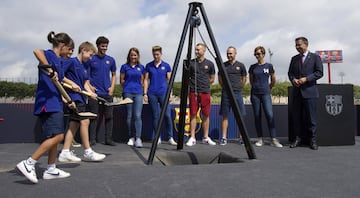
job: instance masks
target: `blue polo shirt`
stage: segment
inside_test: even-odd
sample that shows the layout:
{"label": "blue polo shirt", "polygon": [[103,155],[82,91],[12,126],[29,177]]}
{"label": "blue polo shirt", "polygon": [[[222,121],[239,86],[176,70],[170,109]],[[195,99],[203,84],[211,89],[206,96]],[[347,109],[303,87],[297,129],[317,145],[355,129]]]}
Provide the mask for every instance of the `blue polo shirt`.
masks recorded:
{"label": "blue polo shirt", "polygon": [[[63,104],[60,92],[56,87],[50,78],[45,74],[39,70],[38,75],[38,82],[34,107],[34,114],[37,115],[41,114],[43,112],[63,112]],[[58,74],[59,81],[62,81],[63,77],[64,77],[63,70],[61,63],[61,58],[57,56],[53,50],[44,50],[44,54],[50,66],[51,64]]]}
{"label": "blue polo shirt", "polygon": [[253,82],[251,88],[251,93],[254,94],[270,94],[270,90],[269,81],[270,75],[275,72],[272,64],[268,63],[262,64],[264,65],[260,65],[257,63],[252,65],[251,65],[249,69],[249,74],[252,74],[253,76]]}
{"label": "blue polo shirt", "polygon": [[[87,71],[83,63],[81,63],[77,57],[76,57],[65,60],[63,64],[64,73],[65,77],[77,84],[81,89],[82,90],[86,89],[84,87],[85,81],[89,79]],[[70,90],[69,92],[69,96],[71,97],[73,101],[78,101],[85,104],[86,102],[86,97],[83,95],[76,92],[74,92]]]}
{"label": "blue polo shirt", "polygon": [[162,60],[158,67],[155,66],[154,61],[150,62],[146,65],[146,73],[149,73],[150,85],[149,84],[148,94],[160,94],[162,95],[166,93],[168,84],[167,79],[167,73],[170,72],[171,72],[171,68],[169,64],[163,61]]}
{"label": "blue polo shirt", "polygon": [[145,73],[145,69],[143,65],[140,64],[136,65],[133,67],[129,64],[124,64],[121,66],[120,73],[121,74],[125,74],[125,79],[123,86],[123,93],[139,94],[143,94],[142,84],[141,79],[142,75]]}
{"label": "blue polo shirt", "polygon": [[96,89],[96,94],[101,95],[108,95],[108,90],[111,86],[111,72],[116,72],[116,64],[115,59],[110,56],[106,55],[102,57],[98,55],[93,55],[95,56],[92,56],[91,60],[86,63],[85,66],[89,74],[89,78],[90,82],[97,90]]}

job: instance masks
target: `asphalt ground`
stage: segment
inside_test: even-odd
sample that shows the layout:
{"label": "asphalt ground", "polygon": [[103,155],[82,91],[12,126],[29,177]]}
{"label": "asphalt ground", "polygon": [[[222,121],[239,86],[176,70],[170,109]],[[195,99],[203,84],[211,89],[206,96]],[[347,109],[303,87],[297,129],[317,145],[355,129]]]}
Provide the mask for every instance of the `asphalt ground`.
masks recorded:
{"label": "asphalt ground", "polygon": [[[35,143],[17,144],[0,144],[0,197],[50,197],[54,198],[59,197],[188,197],[297,197],[305,198],[322,197],[330,198],[335,197],[360,197],[360,137],[356,137],[355,145],[347,146],[322,146],[316,151],[310,149],[306,146],[292,149],[288,147],[286,139],[280,139],[284,146],[283,148],[276,148],[267,144],[261,147],[254,147],[257,159],[249,161],[244,145],[239,145],[237,141],[231,141],[225,146],[212,146],[204,145],[199,142],[193,147],[186,147],[182,150],[178,151],[175,146],[171,146],[163,142],[158,148],[152,165],[146,165],[151,146],[151,142],[144,142],[144,148],[135,148],[119,142],[115,147],[98,144],[92,148],[98,152],[108,155],[103,162],[57,163],[57,167],[72,174],[69,178],[49,180],[42,180],[42,173],[46,166],[47,156],[42,157],[36,167],[39,180],[39,184],[32,184],[14,168],[18,162],[27,158],[39,145]],[[78,157],[83,155],[83,148],[73,148]],[[220,162],[233,162],[231,163],[217,163]]]}

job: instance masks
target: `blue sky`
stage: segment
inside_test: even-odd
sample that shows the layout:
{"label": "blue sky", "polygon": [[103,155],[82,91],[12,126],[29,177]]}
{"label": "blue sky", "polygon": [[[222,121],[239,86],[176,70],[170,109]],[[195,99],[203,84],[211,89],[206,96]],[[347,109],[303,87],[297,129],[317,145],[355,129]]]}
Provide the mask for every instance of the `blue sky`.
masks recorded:
{"label": "blue sky", "polygon": [[[189,0],[100,0],[79,0],[75,1],[67,0],[58,1],[50,0],[34,0],[30,1],[12,0],[4,0],[0,9],[0,80],[24,80],[35,79],[37,74],[36,66],[37,62],[32,53],[35,48],[48,49],[52,47],[47,41],[46,36],[49,31],[66,32],[74,39],[77,48],[80,43],[84,41],[95,42],[96,38],[101,35],[107,36],[110,40],[108,54],[116,59],[118,70],[125,60],[129,48],[134,47],[139,48],[141,55],[141,61],[144,65],[151,60],[151,46],[160,45],[164,48],[163,58],[172,65],[177,51],[182,30],[189,7]],[[350,83],[360,85],[360,73],[358,57],[360,53],[360,40],[358,36],[360,20],[359,3],[354,0],[340,1],[320,0],[316,1],[310,0],[297,1],[293,0],[220,0],[207,0],[202,1],[217,43],[222,55],[222,59],[226,61],[225,52],[226,48],[231,45],[238,49],[237,59],[245,64],[247,68],[256,61],[253,55],[253,49],[260,44],[273,52],[272,61],[279,81],[287,81],[287,70],[291,56],[297,53],[294,47],[294,39],[300,35],[309,38],[309,51],[343,49],[344,63],[331,64],[332,83],[341,83],[340,72],[344,72],[343,83]],[[327,67],[324,63],[324,77],[318,82],[323,83],[328,83]],[[199,29],[205,37],[205,41],[210,44],[203,22]],[[177,73],[176,81],[181,79],[181,64]],[[196,35],[196,41],[200,42],[200,36]],[[208,59],[213,60],[207,52]],[[186,56],[184,50],[182,59]],[[187,42],[183,48],[187,49]]]}

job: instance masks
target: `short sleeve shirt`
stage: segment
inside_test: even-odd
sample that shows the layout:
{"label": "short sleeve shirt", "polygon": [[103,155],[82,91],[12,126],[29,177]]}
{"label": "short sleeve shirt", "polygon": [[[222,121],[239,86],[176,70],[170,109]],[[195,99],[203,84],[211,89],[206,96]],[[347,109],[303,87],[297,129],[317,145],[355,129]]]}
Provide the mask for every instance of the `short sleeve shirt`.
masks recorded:
{"label": "short sleeve shirt", "polygon": [[171,72],[171,68],[169,64],[163,61],[162,60],[158,67],[155,66],[154,61],[151,62],[147,64],[145,69],[147,74],[149,74],[150,83],[148,91],[148,94],[160,94],[162,95],[166,93],[168,85],[167,77],[167,73]]}
{"label": "short sleeve shirt", "polygon": [[[86,89],[84,87],[85,81],[89,79],[87,71],[85,68],[84,64],[79,61],[77,57],[75,57],[64,61],[63,67],[64,69],[64,73],[65,77],[77,84],[81,89],[82,90]],[[79,101],[85,104],[86,102],[86,98],[85,96],[73,91],[69,90],[69,94],[73,101]]]}
{"label": "short sleeve shirt", "polygon": [[[56,87],[50,78],[39,70],[38,77],[38,82],[34,107],[34,114],[37,115],[41,114],[43,112],[63,112],[63,104],[60,92]],[[61,58],[57,56],[53,50],[45,50],[44,53],[47,60],[49,64],[53,66],[53,68],[58,74],[59,81],[62,81],[64,75],[63,71]]]}
{"label": "short sleeve shirt", "polygon": [[215,71],[214,64],[210,61],[206,59],[205,58],[203,62],[199,63],[197,59],[194,59],[190,61],[190,91],[195,92],[196,89],[196,92],[206,93],[210,93],[210,75],[214,75]]}
{"label": "short sleeve shirt", "polygon": [[247,75],[247,72],[244,64],[238,61],[237,61],[233,64],[232,64],[228,61],[224,63],[225,69],[228,75],[230,83],[234,91],[241,91],[243,87],[242,88],[242,83],[241,78]]}
{"label": "short sleeve shirt", "polygon": [[86,63],[86,69],[88,70],[90,83],[97,89],[95,94],[102,95],[108,95],[108,90],[111,86],[111,80],[110,78],[111,72],[116,72],[116,64],[115,59],[110,56],[106,55],[102,57],[98,55],[93,55],[95,56],[92,56],[91,60]]}
{"label": "short sleeve shirt", "polygon": [[142,79],[142,75],[145,74],[145,68],[143,65],[139,64],[138,64],[133,67],[129,64],[124,64],[121,66],[120,73],[125,75],[123,89],[123,93],[138,94],[143,94],[142,84],[141,79]]}
{"label": "short sleeve shirt", "polygon": [[275,72],[272,64],[268,63],[267,63],[260,65],[257,63],[252,65],[251,65],[249,69],[249,74],[252,74],[253,76],[253,81],[251,89],[251,93],[254,94],[270,94],[269,79],[272,73],[273,74]]}

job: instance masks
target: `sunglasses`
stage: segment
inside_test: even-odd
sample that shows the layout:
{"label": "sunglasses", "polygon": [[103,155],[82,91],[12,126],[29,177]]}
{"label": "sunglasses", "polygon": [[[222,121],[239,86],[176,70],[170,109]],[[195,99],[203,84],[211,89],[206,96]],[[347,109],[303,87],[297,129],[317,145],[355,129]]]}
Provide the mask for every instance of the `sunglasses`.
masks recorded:
{"label": "sunglasses", "polygon": [[262,53],[255,53],[254,56],[258,56],[262,55]]}

